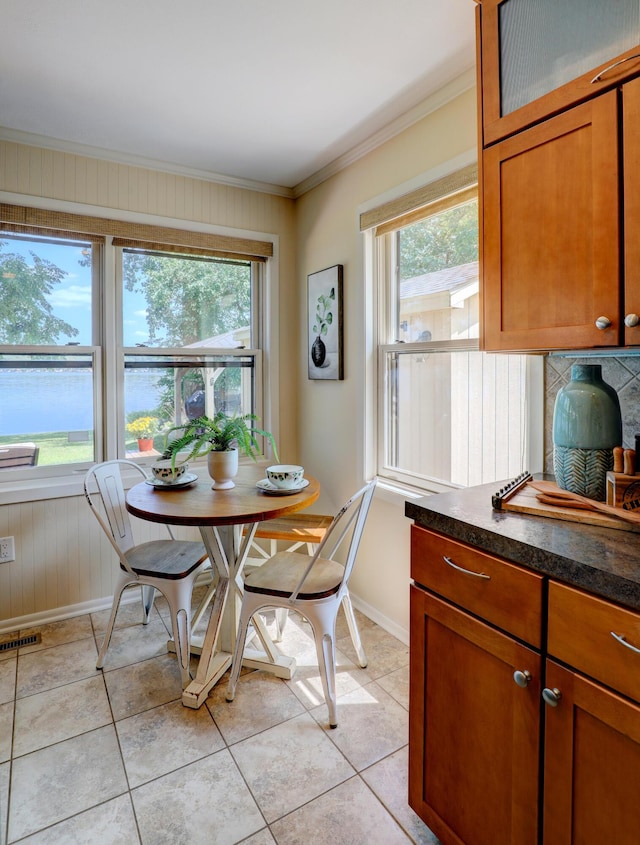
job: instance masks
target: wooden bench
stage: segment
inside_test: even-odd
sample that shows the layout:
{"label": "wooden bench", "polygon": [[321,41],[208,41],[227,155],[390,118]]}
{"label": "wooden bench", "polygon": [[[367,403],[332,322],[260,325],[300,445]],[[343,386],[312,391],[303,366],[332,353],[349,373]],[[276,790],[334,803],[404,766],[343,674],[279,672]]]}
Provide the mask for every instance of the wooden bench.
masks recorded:
{"label": "wooden bench", "polygon": [[39,454],[39,448],[34,442],[24,442],[4,445],[0,445],[0,469],[9,467],[28,466],[36,466]]}
{"label": "wooden bench", "polygon": [[[300,512],[260,523],[254,537],[253,547],[263,558],[267,559],[277,552],[277,543],[280,541],[288,543],[287,551],[294,551],[306,544],[309,555],[313,553],[313,546],[321,542],[333,520],[332,516]],[[270,540],[270,548],[268,552],[255,542],[257,539]]]}

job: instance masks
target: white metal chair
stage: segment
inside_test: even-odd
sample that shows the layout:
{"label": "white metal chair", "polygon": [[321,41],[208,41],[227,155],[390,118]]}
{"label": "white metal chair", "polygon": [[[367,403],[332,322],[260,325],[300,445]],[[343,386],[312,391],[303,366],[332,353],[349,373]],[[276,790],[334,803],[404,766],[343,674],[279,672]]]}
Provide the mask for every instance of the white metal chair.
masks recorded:
{"label": "white metal chair", "polygon": [[[126,587],[137,585],[141,587],[143,611],[143,625],[148,623],[156,588],[164,595],[170,607],[174,641],[181,672],[182,688],[190,683],[191,600],[194,583],[199,574],[209,565],[206,549],[202,542],[176,540],[170,527],[166,525],[170,540],[155,540],[135,545],[131,524],[125,504],[125,496],[121,470],[127,469],[139,473],[145,480],[148,476],[139,465],[127,460],[112,460],[93,466],[86,474],[84,481],[84,493],[93,513],[109,539],[119,558],[120,568],[109,621],[96,666],[102,668],[111,637],[122,594]],[[92,495],[93,484],[96,492],[101,497],[106,517],[101,514]]]}
{"label": "white metal chair", "polygon": [[[314,554],[310,555],[287,551],[276,554],[245,578],[238,634],[226,699],[230,701],[234,700],[249,625],[254,614],[265,608],[281,608],[295,610],[308,619],[313,631],[323,689],[329,712],[329,721],[332,728],[337,727],[337,711],[335,681],[335,626],[339,606],[343,604],[350,633],[361,667],[366,667],[367,661],[361,642],[348,590],[348,582],[353,569],[363,529],[375,488],[375,479],[357,492],[338,512]],[[344,565],[335,559],[335,555],[347,536],[350,540]]]}

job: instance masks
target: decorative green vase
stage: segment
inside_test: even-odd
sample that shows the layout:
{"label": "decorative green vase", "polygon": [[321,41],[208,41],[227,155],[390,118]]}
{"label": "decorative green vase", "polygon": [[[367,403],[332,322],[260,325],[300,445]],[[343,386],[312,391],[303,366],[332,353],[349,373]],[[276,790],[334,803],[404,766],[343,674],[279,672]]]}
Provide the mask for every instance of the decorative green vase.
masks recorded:
{"label": "decorative green vase", "polygon": [[554,471],[557,484],[561,488],[603,502],[606,497],[606,473],[613,468],[613,448],[622,445],[622,425],[620,405],[616,391],[602,379],[602,367],[598,364],[574,364],[571,369],[571,381],[558,392],[555,403],[553,421]]}

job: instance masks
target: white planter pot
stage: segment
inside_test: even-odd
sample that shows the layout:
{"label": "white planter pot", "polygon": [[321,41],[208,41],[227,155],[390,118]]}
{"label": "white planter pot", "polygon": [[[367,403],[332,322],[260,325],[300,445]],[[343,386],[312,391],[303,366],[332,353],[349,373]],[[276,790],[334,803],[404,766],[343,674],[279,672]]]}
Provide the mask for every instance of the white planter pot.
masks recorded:
{"label": "white planter pot", "polygon": [[238,449],[234,449],[227,451],[212,451],[208,453],[208,470],[209,474],[213,480],[212,489],[217,490],[223,490],[233,488],[235,485],[233,479],[238,474]]}

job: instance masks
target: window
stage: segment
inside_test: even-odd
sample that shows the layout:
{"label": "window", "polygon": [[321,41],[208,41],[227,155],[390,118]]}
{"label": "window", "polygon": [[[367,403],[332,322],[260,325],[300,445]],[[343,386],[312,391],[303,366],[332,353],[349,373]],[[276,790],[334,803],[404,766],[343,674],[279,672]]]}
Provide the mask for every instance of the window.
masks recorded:
{"label": "window", "polygon": [[[469,167],[461,173],[430,186],[405,200],[401,215],[395,202],[375,209],[373,215],[383,219],[372,228],[375,274],[378,281],[378,337],[377,388],[378,397],[377,472],[381,477],[434,491],[509,478],[527,468],[530,456],[529,395],[541,366],[524,355],[491,355],[479,352],[478,202],[475,169]],[[424,204],[412,207],[412,199]],[[385,221],[385,212],[394,216]]]}
{"label": "window", "polygon": [[[210,236],[214,246],[202,247],[197,234],[174,233],[168,243],[131,237],[120,222],[87,220],[91,231],[114,224],[115,234],[80,235],[56,228],[0,222],[0,469],[13,471],[6,478],[68,474],[96,461],[118,456],[138,460],[161,453],[168,430],[200,415],[222,410],[263,417],[262,372],[264,265],[271,245],[254,241],[255,255],[243,240],[238,255],[228,248],[233,239],[224,237],[224,249],[216,249],[218,236]],[[162,234],[162,230],[146,226],[144,236]],[[171,243],[182,238],[198,242],[196,246]]]}

